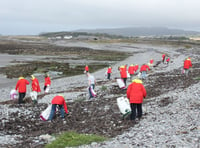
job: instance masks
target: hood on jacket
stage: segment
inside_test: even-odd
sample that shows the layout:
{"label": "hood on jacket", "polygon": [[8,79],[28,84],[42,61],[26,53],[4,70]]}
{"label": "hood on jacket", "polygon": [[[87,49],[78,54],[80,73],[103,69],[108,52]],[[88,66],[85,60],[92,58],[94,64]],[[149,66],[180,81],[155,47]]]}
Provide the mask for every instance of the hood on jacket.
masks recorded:
{"label": "hood on jacket", "polygon": [[139,83],[143,84],[141,83],[143,82],[139,79],[136,79],[132,80],[132,82]]}
{"label": "hood on jacket", "polygon": [[19,80],[24,79],[24,77],[20,77],[18,78]]}
{"label": "hood on jacket", "polygon": [[34,80],[35,79],[34,75],[31,75],[31,79]]}

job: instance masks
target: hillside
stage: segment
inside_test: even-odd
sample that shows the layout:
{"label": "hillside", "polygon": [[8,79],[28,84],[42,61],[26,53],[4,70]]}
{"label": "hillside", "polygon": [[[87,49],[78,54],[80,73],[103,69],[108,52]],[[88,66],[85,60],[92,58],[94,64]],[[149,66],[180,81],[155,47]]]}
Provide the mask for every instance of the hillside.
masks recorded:
{"label": "hillside", "polygon": [[76,30],[75,32],[79,32],[96,33],[104,33],[112,35],[117,35],[129,37],[130,36],[134,37],[137,36],[156,36],[173,35],[181,36],[188,35],[199,35],[200,33],[200,32],[194,31],[189,31],[178,29],[171,29],[163,27],[132,27],[128,28],[122,28],[104,29],[92,29],[88,30],[84,29],[80,30]]}

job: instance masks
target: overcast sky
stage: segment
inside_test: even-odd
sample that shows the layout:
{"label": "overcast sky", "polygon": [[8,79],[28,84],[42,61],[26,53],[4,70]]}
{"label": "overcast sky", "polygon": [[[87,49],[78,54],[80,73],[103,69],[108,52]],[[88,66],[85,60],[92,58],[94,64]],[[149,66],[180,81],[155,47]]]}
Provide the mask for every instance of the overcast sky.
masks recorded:
{"label": "overcast sky", "polygon": [[0,35],[34,35],[43,32],[65,31],[69,31],[77,29],[84,29],[107,28],[130,27],[164,27],[177,28],[189,30],[196,30],[200,31],[200,0],[0,0]]}

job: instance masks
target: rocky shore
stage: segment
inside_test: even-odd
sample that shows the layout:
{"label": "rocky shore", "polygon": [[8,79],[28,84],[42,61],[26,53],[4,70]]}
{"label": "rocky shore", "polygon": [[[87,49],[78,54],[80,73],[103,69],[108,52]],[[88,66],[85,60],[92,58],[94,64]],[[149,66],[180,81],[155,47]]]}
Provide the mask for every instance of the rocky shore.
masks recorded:
{"label": "rocky shore", "polygon": [[[58,133],[64,131],[73,130],[82,133],[91,133],[105,136],[110,139],[102,143],[93,143],[90,145],[79,146],[82,148],[99,147],[106,148],[110,147],[114,148],[141,147],[200,147],[200,88],[200,50],[198,45],[186,50],[184,47],[146,45],[138,44],[111,44],[109,45],[99,45],[97,49],[105,48],[109,50],[128,51],[134,54],[128,58],[112,65],[113,69],[112,77],[111,81],[106,80],[105,75],[106,68],[99,70],[93,74],[97,80],[96,90],[98,95],[94,100],[88,100],[87,85],[87,77],[83,74],[71,77],[67,77],[59,79],[55,79],[52,84],[50,93],[46,95],[40,94],[39,99],[39,104],[36,106],[30,103],[24,105],[10,104],[1,104],[0,107],[1,120],[0,144],[1,147],[43,147],[47,141],[40,139],[40,135]],[[136,64],[141,65],[148,62],[152,57],[158,63],[148,74],[148,78],[142,82],[147,90],[147,97],[144,102],[143,106],[144,112],[143,118],[135,124],[134,124],[127,119],[123,120],[116,103],[116,98],[122,96],[126,96],[126,90],[120,90],[117,85],[115,78],[119,77],[118,66],[126,64]],[[47,106],[53,96],[61,92],[66,98],[70,114],[66,118],[66,123],[64,123],[57,117],[53,123],[48,123],[40,120],[39,115]],[[192,58],[193,69],[188,78],[181,73],[184,59],[189,56]],[[10,86],[0,89],[1,95],[1,101],[5,101],[8,96],[9,92],[13,86]],[[162,53],[166,53],[172,59],[168,66],[160,62]],[[96,46],[88,44],[91,48]]]}

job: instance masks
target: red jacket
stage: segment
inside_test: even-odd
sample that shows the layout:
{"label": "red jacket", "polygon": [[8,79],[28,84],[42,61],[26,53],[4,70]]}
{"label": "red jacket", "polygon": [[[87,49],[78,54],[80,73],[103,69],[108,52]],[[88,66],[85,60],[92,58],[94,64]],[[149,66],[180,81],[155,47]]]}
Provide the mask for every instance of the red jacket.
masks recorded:
{"label": "red jacket", "polygon": [[58,96],[60,95],[56,96],[52,99],[51,103],[54,104],[63,105],[64,107],[65,112],[68,113],[67,105],[66,104],[65,100],[63,96]]}
{"label": "red jacket", "polygon": [[127,74],[126,67],[125,66],[121,66],[120,68],[120,72],[121,78],[127,78]]}
{"label": "red jacket", "polygon": [[165,58],[165,54],[163,54],[162,57],[163,61]]}
{"label": "red jacket", "polygon": [[170,58],[167,58],[166,61],[169,62],[170,60]]}
{"label": "red jacket", "polygon": [[135,72],[139,69],[139,65],[136,64],[135,67]]}
{"label": "red jacket", "polygon": [[150,64],[153,64],[154,60],[152,58],[150,61]]}
{"label": "red jacket", "polygon": [[142,65],[140,69],[140,72],[145,71],[147,71],[147,69],[150,70],[149,66],[145,64],[146,65]]}
{"label": "red jacket", "polygon": [[85,71],[89,72],[87,71],[89,71],[89,67],[87,66],[85,66]]}
{"label": "red jacket", "polygon": [[110,66],[107,70],[107,73],[112,73],[112,68]]}
{"label": "red jacket", "polygon": [[16,85],[15,91],[16,90],[18,89],[18,92],[21,93],[26,93],[26,85],[30,84],[28,83],[30,82],[23,77],[20,77]]}
{"label": "red jacket", "polygon": [[184,69],[188,69],[193,66],[192,65],[192,64],[190,59],[186,59],[184,62]]}
{"label": "red jacket", "polygon": [[134,74],[135,70],[135,66],[131,65],[130,65],[128,69],[129,74]]}
{"label": "red jacket", "polygon": [[32,91],[41,92],[40,85],[39,87],[39,82],[37,78],[34,78],[32,81]]}
{"label": "red jacket", "polygon": [[45,86],[50,85],[51,85],[51,80],[49,76],[47,77],[45,77],[45,85],[44,83]]}
{"label": "red jacket", "polygon": [[130,103],[141,103],[143,102],[143,98],[147,97],[146,96],[146,90],[143,85],[141,80],[137,79],[133,80],[133,84],[132,82],[128,87],[127,92],[127,98],[128,98]]}

